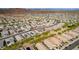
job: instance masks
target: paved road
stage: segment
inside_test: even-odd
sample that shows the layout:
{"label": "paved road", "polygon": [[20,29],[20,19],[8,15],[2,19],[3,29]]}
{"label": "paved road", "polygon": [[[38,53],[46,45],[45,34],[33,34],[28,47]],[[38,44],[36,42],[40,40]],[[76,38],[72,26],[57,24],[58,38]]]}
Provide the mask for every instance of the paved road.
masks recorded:
{"label": "paved road", "polygon": [[[12,37],[18,35],[22,35],[20,34],[26,33],[32,31],[32,30],[28,30],[30,31],[26,31],[19,33],[12,35],[6,37],[0,38],[0,40],[10,38],[8,37]],[[60,24],[58,23],[53,25],[46,27],[43,28],[48,28],[49,27],[49,28],[55,25]],[[33,30],[38,30],[39,29],[35,29]]]}
{"label": "paved road", "polygon": [[78,44],[79,46],[79,40],[76,41],[67,47],[66,47],[62,50],[70,50],[74,49]]}

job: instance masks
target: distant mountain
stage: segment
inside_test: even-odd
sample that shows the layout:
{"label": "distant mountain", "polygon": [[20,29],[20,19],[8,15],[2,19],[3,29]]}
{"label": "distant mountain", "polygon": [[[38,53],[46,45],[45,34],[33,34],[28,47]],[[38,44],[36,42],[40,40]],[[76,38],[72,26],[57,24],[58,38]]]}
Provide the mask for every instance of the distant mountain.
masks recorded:
{"label": "distant mountain", "polygon": [[0,8],[0,14],[12,15],[15,14],[22,14],[33,13],[31,14],[38,13],[42,13],[40,14],[47,13],[58,13],[67,12],[71,12],[69,11],[73,12],[76,11],[74,12],[79,12],[79,8],[28,8],[30,9],[26,8]]}
{"label": "distant mountain", "polygon": [[79,8],[32,8],[32,10],[45,10],[56,11],[79,11]]}
{"label": "distant mountain", "polygon": [[0,10],[0,14],[23,14],[31,12],[30,11],[30,9],[17,8],[1,8]]}

